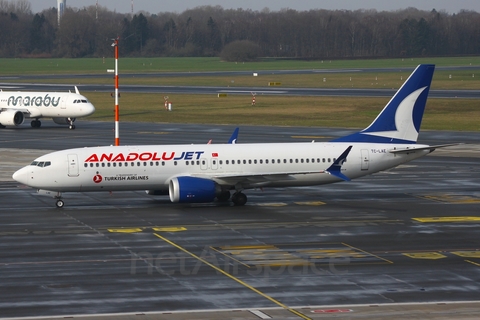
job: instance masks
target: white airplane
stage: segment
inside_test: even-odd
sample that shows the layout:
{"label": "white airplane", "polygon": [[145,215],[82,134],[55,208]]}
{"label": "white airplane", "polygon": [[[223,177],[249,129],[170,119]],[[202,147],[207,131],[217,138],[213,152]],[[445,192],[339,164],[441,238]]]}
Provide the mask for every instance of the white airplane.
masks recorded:
{"label": "white airplane", "polygon": [[144,190],[153,195],[169,195],[171,201],[181,203],[196,203],[228,200],[232,191],[231,201],[236,205],[244,205],[248,200],[243,190],[255,188],[309,186],[346,181],[391,168],[426,155],[436,148],[449,145],[432,146],[416,144],[434,70],[434,65],[419,65],[370,126],[360,132],[328,142],[291,143],[170,145],[112,146],[70,149],[46,154],[36,159],[29,165],[20,169],[12,175],[14,180],[57,198],[56,207],[63,208],[62,192],[71,192]]}
{"label": "white airplane", "polygon": [[89,102],[87,98],[80,94],[79,90],[75,86],[75,93],[70,92],[66,93],[48,92],[7,92],[0,90],[0,127],[11,126],[18,126],[22,124],[26,118],[32,118],[31,125],[34,128],[39,128],[41,124],[40,118],[52,118],[55,123],[62,125],[69,125],[69,129],[75,129],[74,121],[78,117],[84,117],[93,114],[95,110],[94,106]]}

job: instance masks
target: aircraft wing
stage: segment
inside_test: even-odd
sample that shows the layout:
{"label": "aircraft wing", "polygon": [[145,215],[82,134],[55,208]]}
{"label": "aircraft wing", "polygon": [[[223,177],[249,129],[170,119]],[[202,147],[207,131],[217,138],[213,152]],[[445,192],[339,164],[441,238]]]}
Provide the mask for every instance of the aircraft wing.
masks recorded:
{"label": "aircraft wing", "polygon": [[346,181],[350,181],[350,179],[341,172],[341,168],[353,146],[349,146],[331,166],[327,170],[307,171],[286,172],[266,173],[254,173],[234,174],[222,175],[203,177],[204,178],[211,179],[221,185],[233,186],[239,184],[247,184],[252,187],[260,187],[269,182],[290,180],[294,179],[293,175],[302,175],[311,174],[326,173]]}
{"label": "aircraft wing", "polygon": [[14,110],[23,113],[26,118],[32,118],[41,117],[41,112],[38,111],[38,108],[34,109],[34,112],[33,112],[27,108],[7,107],[9,108],[2,108],[0,112],[3,112],[7,110]]}
{"label": "aircraft wing", "polygon": [[9,107],[5,107],[7,108],[1,108],[1,111],[5,111],[11,109],[15,109],[13,110],[19,111],[25,114],[28,114],[29,116],[30,112],[29,109],[25,108]]}
{"label": "aircraft wing", "polygon": [[214,181],[220,185],[227,186],[234,186],[238,184],[246,184],[253,187],[260,187],[270,182],[278,181],[293,180],[295,175],[305,174],[309,174],[328,173],[324,170],[320,170],[316,171],[304,171],[292,172],[270,173],[244,173],[223,175],[221,174],[213,176],[199,175],[194,176],[201,178],[210,179]]}

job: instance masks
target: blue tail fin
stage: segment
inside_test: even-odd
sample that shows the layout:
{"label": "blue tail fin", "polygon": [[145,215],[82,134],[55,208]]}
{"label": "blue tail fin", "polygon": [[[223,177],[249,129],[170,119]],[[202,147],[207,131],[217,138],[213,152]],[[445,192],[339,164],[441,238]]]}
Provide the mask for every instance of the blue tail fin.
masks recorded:
{"label": "blue tail fin", "polygon": [[416,143],[418,136],[433,75],[435,66],[426,64],[418,66],[377,117],[365,130],[332,141],[337,142],[362,142],[385,143]]}
{"label": "blue tail fin", "polygon": [[237,127],[232,134],[228,142],[228,144],[235,144],[237,141],[239,130],[239,128]]}

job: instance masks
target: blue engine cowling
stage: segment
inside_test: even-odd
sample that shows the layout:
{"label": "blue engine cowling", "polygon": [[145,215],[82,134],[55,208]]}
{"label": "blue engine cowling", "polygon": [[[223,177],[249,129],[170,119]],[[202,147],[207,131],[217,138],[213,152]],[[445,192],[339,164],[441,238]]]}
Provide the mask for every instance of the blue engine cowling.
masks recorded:
{"label": "blue engine cowling", "polygon": [[201,178],[191,177],[176,177],[171,179],[169,185],[169,192],[170,200],[175,203],[177,202],[182,203],[198,203],[213,202],[217,194],[217,186],[215,182],[211,180]]}

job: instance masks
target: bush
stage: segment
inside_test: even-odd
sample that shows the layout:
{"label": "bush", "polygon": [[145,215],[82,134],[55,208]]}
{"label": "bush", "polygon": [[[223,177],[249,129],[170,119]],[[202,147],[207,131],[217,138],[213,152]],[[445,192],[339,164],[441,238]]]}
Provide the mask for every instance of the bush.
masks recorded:
{"label": "bush", "polygon": [[238,41],[234,41],[226,45],[225,46],[220,55],[221,59],[225,61],[232,62],[240,62],[253,61],[257,59],[260,53],[260,47],[252,41],[246,40],[240,40]]}

